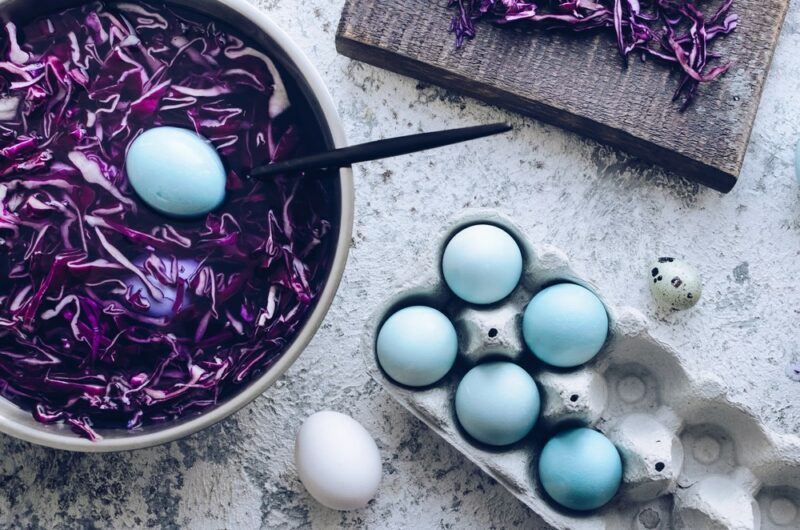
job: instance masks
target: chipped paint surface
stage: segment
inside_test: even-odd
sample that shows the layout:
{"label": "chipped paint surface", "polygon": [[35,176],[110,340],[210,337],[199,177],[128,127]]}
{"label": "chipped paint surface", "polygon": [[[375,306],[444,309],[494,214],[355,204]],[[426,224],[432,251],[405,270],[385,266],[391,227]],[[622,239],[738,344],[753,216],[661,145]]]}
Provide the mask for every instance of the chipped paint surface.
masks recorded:
{"label": "chipped paint surface", "polygon": [[[732,193],[723,197],[573,134],[338,56],[332,42],[342,3],[308,0],[300,10],[295,2],[254,1],[282,25],[319,68],[337,102],[351,142],[505,119],[515,125],[513,135],[356,167],[357,215],[351,260],[334,307],[310,347],[277,385],[233,418],[184,441],[138,452],[113,455],[77,455],[43,449],[0,436],[0,527],[143,527],[252,528],[407,527],[411,520],[419,528],[541,528],[540,520],[402,409],[369,378],[355,350],[368,315],[389,296],[389,280],[415,266],[416,255],[429,244],[427,238],[461,207],[496,207],[513,218],[532,239],[558,246],[570,255],[578,271],[593,281],[612,304],[636,306],[656,320],[654,334],[675,346],[689,367],[718,372],[734,398],[753,406],[770,428],[784,432],[800,432],[800,384],[787,377],[786,366],[800,357],[798,264],[800,260],[800,191],[794,178],[794,148],[800,133],[800,98],[796,98],[800,69],[800,2],[792,2],[766,87],[741,180]],[[326,510],[308,497],[296,476],[292,462],[293,436],[304,417],[322,408],[349,412],[374,434],[383,454],[385,477],[379,497],[365,510],[348,514]],[[660,255],[677,255],[696,265],[705,283],[703,301],[690,312],[658,314],[648,292],[647,264]]]}

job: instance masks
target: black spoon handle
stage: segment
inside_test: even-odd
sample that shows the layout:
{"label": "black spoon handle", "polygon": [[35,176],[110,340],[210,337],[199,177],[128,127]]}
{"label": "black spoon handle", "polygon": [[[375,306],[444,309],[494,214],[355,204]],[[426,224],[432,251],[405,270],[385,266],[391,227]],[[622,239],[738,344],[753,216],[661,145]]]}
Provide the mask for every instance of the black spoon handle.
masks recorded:
{"label": "black spoon handle", "polygon": [[252,177],[267,177],[285,173],[316,169],[328,169],[346,167],[356,163],[392,157],[444,146],[506,132],[512,129],[512,125],[505,123],[491,124],[419,134],[380,140],[328,151],[291,160],[283,161],[253,169],[251,173]]}

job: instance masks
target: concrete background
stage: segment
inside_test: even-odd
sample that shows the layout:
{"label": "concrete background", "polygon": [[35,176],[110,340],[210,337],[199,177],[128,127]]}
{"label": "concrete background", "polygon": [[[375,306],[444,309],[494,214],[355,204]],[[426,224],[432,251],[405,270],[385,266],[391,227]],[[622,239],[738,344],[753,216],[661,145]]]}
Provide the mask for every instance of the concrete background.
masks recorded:
{"label": "concrete background", "polygon": [[[793,147],[800,134],[800,2],[791,5],[764,94],[740,183],[728,197],[700,188],[583,138],[336,55],[333,39],[342,2],[261,0],[255,1],[290,33],[321,71],[337,103],[351,141],[500,120],[512,121],[516,131],[510,136],[357,167],[357,217],[352,254],[342,287],[322,328],[306,352],[275,387],[230,420],[186,440],[140,452],[112,455],[84,455],[55,452],[0,436],[0,525],[8,527],[138,527],[253,528],[257,527],[444,528],[539,528],[541,521],[398,406],[366,375],[361,358],[354,354],[367,315],[391,294],[388,287],[415,264],[417,253],[428,246],[428,234],[461,207],[496,207],[511,216],[534,239],[564,248],[579,271],[595,282],[612,303],[640,308],[655,320],[654,334],[678,348],[690,367],[717,372],[729,383],[731,396],[753,408],[772,430],[797,433],[800,426],[800,384],[787,378],[785,366],[800,358],[798,265],[800,261],[800,189],[793,176]],[[306,494],[295,474],[292,458],[293,434],[306,416],[322,408],[349,412],[374,434],[384,457],[384,481],[379,495],[366,510],[344,514],[324,509]],[[697,265],[706,283],[702,302],[690,313],[659,316],[650,301],[646,279],[649,260],[664,254],[684,257]]]}

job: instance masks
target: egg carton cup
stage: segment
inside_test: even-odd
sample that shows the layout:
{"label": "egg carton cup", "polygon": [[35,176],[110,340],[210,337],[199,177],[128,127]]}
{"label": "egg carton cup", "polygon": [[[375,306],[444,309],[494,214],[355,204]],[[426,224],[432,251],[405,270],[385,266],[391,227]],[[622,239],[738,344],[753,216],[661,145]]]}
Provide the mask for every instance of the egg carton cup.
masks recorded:
{"label": "egg carton cup", "polygon": [[[635,309],[610,306],[591,282],[575,273],[566,254],[550,246],[531,243],[509,219],[492,211],[475,211],[458,218],[440,235],[428,253],[419,256],[414,278],[396,283],[396,294],[371,317],[360,346],[369,373],[397,401],[549,523],[558,528],[591,529],[708,529],[800,529],[800,437],[767,431],[751,411],[727,398],[724,383],[711,373],[689,373],[672,348],[649,335],[647,318]],[[535,378],[542,400],[540,417],[530,436],[508,447],[492,447],[474,440],[460,426],[455,416],[454,397],[459,381],[473,365],[485,360],[506,358],[520,365]],[[610,316],[609,337],[601,352],[590,362],[576,369],[556,369],[537,361],[522,339],[522,314],[528,301],[544,287],[566,281],[587,287],[602,299]],[[617,446],[623,461],[623,484],[612,502],[597,510],[584,513],[563,508],[548,498],[537,477],[537,462],[543,445],[556,430],[570,424],[591,426],[604,433]],[[451,319],[458,331],[459,351],[455,366],[441,381],[420,389],[394,383],[380,368],[375,347],[378,333],[385,320],[398,310],[411,305],[426,305],[439,309]],[[457,298],[446,285],[440,271],[446,242],[459,230],[481,222],[501,227],[515,238],[523,252],[524,268],[520,285],[504,301],[486,306],[471,305]]]}

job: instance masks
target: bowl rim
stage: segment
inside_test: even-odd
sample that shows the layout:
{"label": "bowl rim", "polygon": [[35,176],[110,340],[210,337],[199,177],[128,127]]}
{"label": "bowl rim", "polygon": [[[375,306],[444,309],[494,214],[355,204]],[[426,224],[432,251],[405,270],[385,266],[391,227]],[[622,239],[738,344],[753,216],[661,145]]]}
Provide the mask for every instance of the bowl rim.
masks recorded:
{"label": "bowl rim", "polygon": [[[341,168],[340,173],[340,202],[339,233],[327,282],[313,310],[290,346],[265,373],[222,403],[198,416],[152,432],[140,433],[130,430],[130,435],[118,438],[104,438],[93,441],[80,437],[68,430],[50,432],[24,424],[0,414],[0,432],[31,443],[55,449],[91,453],[112,452],[142,449],[168,443],[193,434],[225,419],[252,402],[276,381],[296,360],[305,349],[321,325],[333,301],[343,276],[351,244],[354,214],[354,195],[353,174],[351,168]],[[268,35],[303,76],[330,131],[332,141],[337,148],[347,146],[347,141],[342,122],[336,110],[335,104],[320,74],[299,46],[266,14],[246,0],[215,0],[213,1],[246,17],[262,31]]]}

